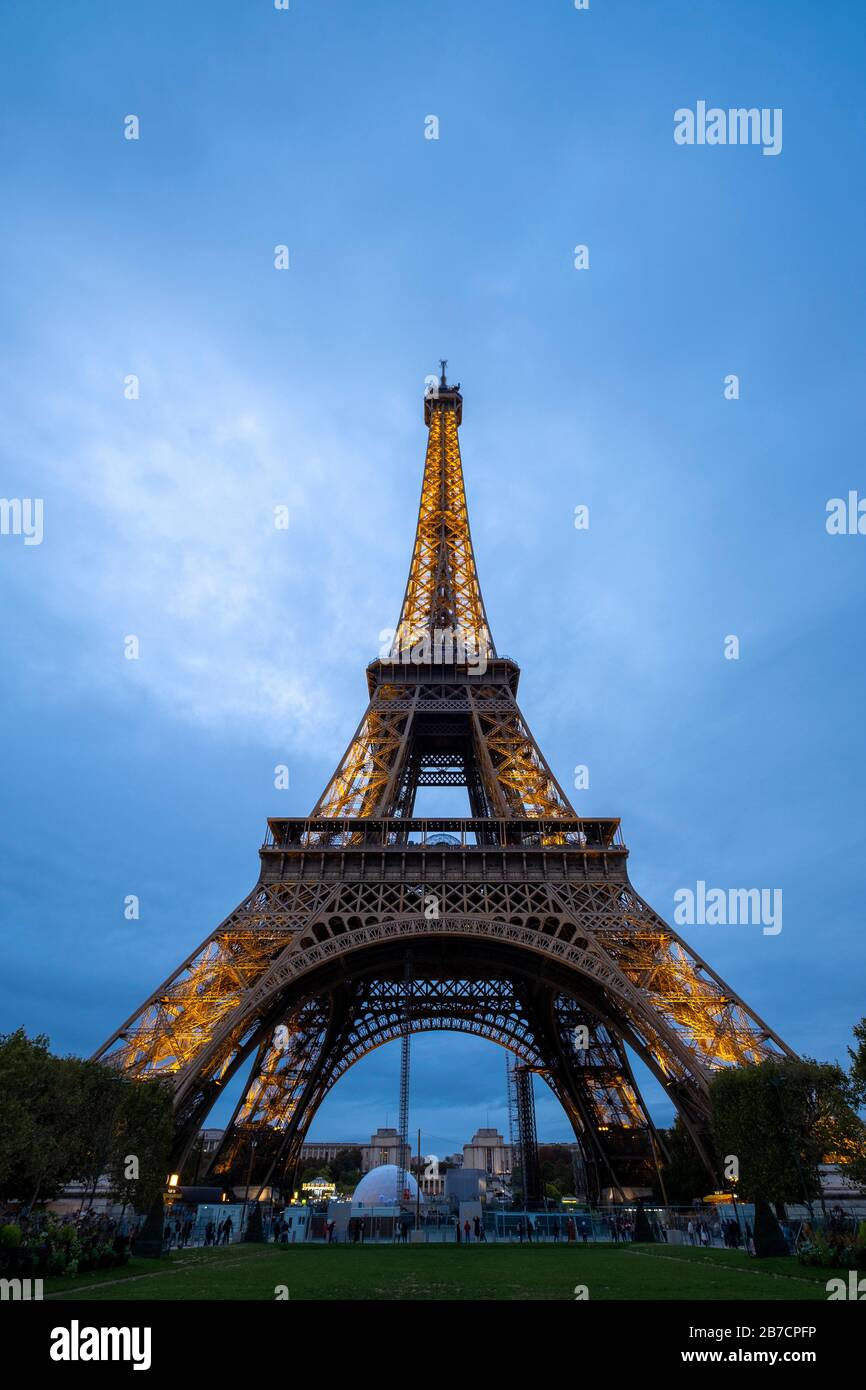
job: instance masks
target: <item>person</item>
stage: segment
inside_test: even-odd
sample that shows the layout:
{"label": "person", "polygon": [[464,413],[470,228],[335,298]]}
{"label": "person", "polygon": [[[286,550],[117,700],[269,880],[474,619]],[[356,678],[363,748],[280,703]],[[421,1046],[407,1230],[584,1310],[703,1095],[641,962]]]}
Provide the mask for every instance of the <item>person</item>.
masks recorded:
{"label": "person", "polygon": [[208,1220],[205,1229],[205,1246],[211,1246],[214,1242],[215,1229],[213,1220]]}
{"label": "person", "polygon": [[586,1219],[582,1219],[580,1225],[582,1241],[585,1246],[588,1242],[588,1223]]}
{"label": "person", "polygon": [[524,1222],[522,1216],[518,1221],[517,1226],[517,1230],[519,1241],[522,1245],[524,1237]]}
{"label": "person", "polygon": [[471,1228],[469,1219],[467,1215],[463,1227],[465,1240],[468,1245],[471,1241]]}
{"label": "person", "polygon": [[455,1217],[455,1221],[456,1243],[459,1244],[461,1243],[461,1230],[459,1216]]}
{"label": "person", "polygon": [[576,1231],[574,1219],[570,1214],[566,1224],[567,1243],[574,1243],[576,1236]]}
{"label": "person", "polygon": [[481,1230],[482,1230],[480,1217],[477,1215],[473,1218],[474,1233],[476,1241],[480,1241],[481,1237]]}
{"label": "person", "polygon": [[746,1221],[745,1230],[745,1245],[747,1253],[751,1255],[755,1255],[755,1250],[753,1234],[750,1224]]}
{"label": "person", "polygon": [[230,1215],[226,1219],[224,1226],[224,1230],[223,1243],[227,1245],[230,1243],[231,1236],[233,1229],[233,1221]]}
{"label": "person", "polygon": [[694,1223],[690,1218],[687,1225],[688,1240],[690,1245],[695,1245],[695,1228]]}
{"label": "person", "polygon": [[128,1219],[123,1211],[117,1224],[114,1242],[114,1247],[117,1254],[122,1257],[128,1245],[130,1232]]}
{"label": "person", "polygon": [[533,1241],[534,1229],[531,1218],[527,1217],[526,1224],[526,1229],[527,1239],[530,1244]]}

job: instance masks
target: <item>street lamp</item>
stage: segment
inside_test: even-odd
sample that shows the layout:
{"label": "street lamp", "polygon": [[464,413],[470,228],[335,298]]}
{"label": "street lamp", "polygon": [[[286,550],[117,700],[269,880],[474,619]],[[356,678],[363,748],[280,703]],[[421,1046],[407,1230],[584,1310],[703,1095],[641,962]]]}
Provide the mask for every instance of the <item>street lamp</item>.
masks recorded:
{"label": "street lamp", "polygon": [[743,1246],[748,1254],[745,1235],[740,1218],[739,1209],[737,1205],[736,1186],[738,1180],[738,1176],[731,1176],[731,1187],[732,1201],[736,1223],[743,1241]]}

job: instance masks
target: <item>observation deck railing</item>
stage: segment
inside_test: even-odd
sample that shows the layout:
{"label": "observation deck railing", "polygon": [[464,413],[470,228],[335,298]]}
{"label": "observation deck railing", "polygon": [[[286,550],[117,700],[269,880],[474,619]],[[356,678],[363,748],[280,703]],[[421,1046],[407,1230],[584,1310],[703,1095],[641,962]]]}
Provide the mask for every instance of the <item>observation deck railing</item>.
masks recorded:
{"label": "observation deck railing", "polygon": [[462,850],[487,851],[499,849],[541,849],[587,851],[625,851],[619,818],[561,818],[533,819],[437,818],[410,819],[390,818],[271,818],[262,849],[286,852],[325,849],[405,850],[409,848],[451,852]]}

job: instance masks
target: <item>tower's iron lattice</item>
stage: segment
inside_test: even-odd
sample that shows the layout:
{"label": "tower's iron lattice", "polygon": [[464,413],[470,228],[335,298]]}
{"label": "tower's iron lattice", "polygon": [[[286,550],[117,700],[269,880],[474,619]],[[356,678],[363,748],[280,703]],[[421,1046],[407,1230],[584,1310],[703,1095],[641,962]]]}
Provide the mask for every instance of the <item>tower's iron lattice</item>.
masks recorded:
{"label": "tower's iron lattice", "polygon": [[401,1037],[400,1058],[398,1124],[399,1141],[397,1166],[398,1170],[397,1195],[400,1201],[409,1199],[406,1185],[409,1120],[410,1058],[410,1043],[411,1037],[409,1004],[411,991],[410,965],[407,963],[403,984],[403,997],[401,1003]]}
{"label": "tower's iron lattice", "polygon": [[[346,1069],[376,1046],[421,1030],[461,1030],[496,1041],[543,1078],[566,1110],[580,1148],[588,1193],[622,1194],[649,1184],[653,1170],[650,1120],[631,1071],[629,1049],[641,1057],[668,1093],[702,1154],[708,1115],[707,1086],[715,1069],[789,1052],[782,1041],[640,896],[630,882],[619,820],[578,816],[539,747],[516,700],[520,671],[514,660],[498,653],[491,635],[472,548],[458,435],[464,405],[459,387],[442,378],[423,403],[428,435],[419,513],[409,575],[392,647],[366,668],[369,705],[309,818],[271,818],[261,850],[259,880],[244,898],[97,1052],[134,1077],[169,1076],[175,1088],[176,1128],[173,1168],[179,1172],[210,1109],[237,1073],[246,1071],[244,1090],[212,1166],[227,1182],[244,1180],[252,1158],[252,1184],[273,1185],[294,1168],[307,1129],[322,1100]],[[471,815],[460,819],[417,819],[413,814],[418,787],[460,785],[467,788]]]}
{"label": "tower's iron lattice", "polygon": [[533,1210],[542,1206],[544,1194],[538,1145],[532,1069],[528,1064],[515,1061],[511,1063],[509,1072],[510,1130],[512,1136],[516,1135],[521,1175],[522,1200],[525,1209]]}

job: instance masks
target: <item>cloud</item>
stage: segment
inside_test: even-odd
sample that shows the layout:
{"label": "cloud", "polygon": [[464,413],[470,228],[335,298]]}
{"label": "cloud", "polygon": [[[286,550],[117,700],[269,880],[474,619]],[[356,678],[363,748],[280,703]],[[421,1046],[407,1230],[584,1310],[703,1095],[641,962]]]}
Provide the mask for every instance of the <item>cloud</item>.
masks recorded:
{"label": "cloud", "polygon": [[[91,345],[61,375],[64,385],[48,402],[26,379],[18,384],[19,452],[36,456],[47,520],[40,570],[15,562],[9,576],[46,634],[63,690],[124,699],[132,685],[173,718],[265,742],[277,738],[292,750],[341,749],[359,716],[364,691],[344,678],[376,655],[378,631],[395,619],[399,596],[380,587],[372,555],[384,537],[403,536],[408,563],[407,519],[394,517],[385,474],[364,470],[364,436],[341,429],[339,445],[311,402],[285,404],[201,343],[173,341],[171,351],[141,355],[141,399],[124,400],[119,345]],[[123,639],[132,633],[140,640],[140,660],[124,660]],[[288,507],[289,529],[277,529],[274,508]],[[336,693],[349,686],[349,704]]]}

